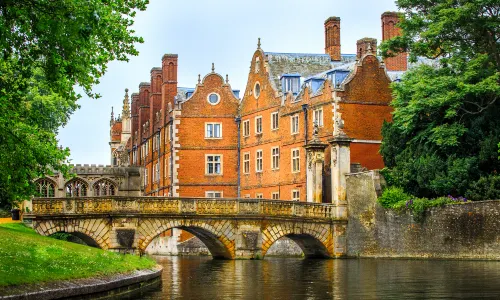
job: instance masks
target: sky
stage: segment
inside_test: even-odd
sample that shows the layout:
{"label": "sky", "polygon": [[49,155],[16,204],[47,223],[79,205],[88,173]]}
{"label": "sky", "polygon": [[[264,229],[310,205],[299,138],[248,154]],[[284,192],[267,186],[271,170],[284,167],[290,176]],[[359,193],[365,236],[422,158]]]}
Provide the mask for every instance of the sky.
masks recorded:
{"label": "sky", "polygon": [[113,62],[109,63],[107,72],[93,90],[103,96],[96,100],[84,96],[78,101],[81,108],[74,113],[66,126],[60,129],[58,137],[61,145],[71,148],[70,160],[74,164],[110,164],[109,130],[111,107],[114,107],[115,116],[121,112],[125,88],[130,89],[129,93],[138,92],[139,83],[150,81],[150,72],[153,67],[160,67],[163,53],[178,53],[178,87],[194,87],[197,81],[198,74],[205,75],[211,71],[211,64],[215,63],[215,71],[223,76],[228,75],[232,89],[240,89],[243,96],[253,53],[257,47],[257,39],[261,37],[261,49],[270,52],[307,53],[324,53],[324,22],[328,17],[336,16],[341,18],[341,54],[355,53],[356,41],[364,37],[376,38],[381,43],[381,13],[398,10],[393,0],[359,0],[355,1],[327,0],[303,1],[293,0],[185,0],[180,1],[166,0],[151,0],[146,10],[137,14],[133,27],[135,34],[144,38],[144,43],[135,45],[140,54],[130,58],[129,62]]}

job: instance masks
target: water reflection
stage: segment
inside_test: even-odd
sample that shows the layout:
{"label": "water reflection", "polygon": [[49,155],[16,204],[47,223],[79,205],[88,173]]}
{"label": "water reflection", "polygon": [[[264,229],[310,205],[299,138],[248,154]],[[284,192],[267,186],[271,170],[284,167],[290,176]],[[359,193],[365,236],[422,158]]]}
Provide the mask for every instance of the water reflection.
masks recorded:
{"label": "water reflection", "polygon": [[500,299],[500,262],[474,261],[410,260],[369,259],[323,260],[283,259],[274,258],[257,261],[233,261],[215,260],[205,257],[157,257],[158,262],[163,265],[164,269],[161,288],[130,297],[130,299],[451,299]]}

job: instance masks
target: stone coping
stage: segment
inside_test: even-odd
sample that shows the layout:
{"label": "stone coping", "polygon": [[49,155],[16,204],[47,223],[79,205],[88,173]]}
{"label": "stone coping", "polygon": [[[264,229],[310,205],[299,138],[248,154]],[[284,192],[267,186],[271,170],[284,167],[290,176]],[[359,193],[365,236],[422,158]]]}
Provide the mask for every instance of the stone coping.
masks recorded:
{"label": "stone coping", "polygon": [[154,269],[138,270],[125,274],[117,274],[108,276],[68,280],[65,280],[56,282],[28,284],[12,286],[0,287],[0,299],[35,299],[39,300],[52,299],[57,299],[73,297],[79,297],[94,294],[98,297],[107,294],[111,295],[117,292],[118,294],[130,292],[149,285],[156,283],[161,276],[163,269],[159,264]]}

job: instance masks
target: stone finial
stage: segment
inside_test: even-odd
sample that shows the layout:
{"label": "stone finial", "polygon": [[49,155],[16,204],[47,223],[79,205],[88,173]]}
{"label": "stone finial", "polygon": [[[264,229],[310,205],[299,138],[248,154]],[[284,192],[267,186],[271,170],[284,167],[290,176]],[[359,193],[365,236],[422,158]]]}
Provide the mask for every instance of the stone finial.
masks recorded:
{"label": "stone finial", "polygon": [[258,41],[258,45],[257,43],[258,48],[256,49],[261,49],[261,41],[259,36]]}
{"label": "stone finial", "polygon": [[122,117],[125,118],[130,118],[130,106],[129,101],[128,88],[126,88],[125,91],[125,95],[123,100]]}
{"label": "stone finial", "polygon": [[230,83],[229,82],[228,74],[226,74],[226,84]]}
{"label": "stone finial", "polygon": [[202,75],[198,74],[198,84],[201,84],[201,76]]}
{"label": "stone finial", "polygon": [[114,122],[114,115],[113,106],[112,108],[111,115],[110,126],[112,126]]}
{"label": "stone finial", "polygon": [[214,63],[212,63],[212,73],[216,72],[215,71]]}

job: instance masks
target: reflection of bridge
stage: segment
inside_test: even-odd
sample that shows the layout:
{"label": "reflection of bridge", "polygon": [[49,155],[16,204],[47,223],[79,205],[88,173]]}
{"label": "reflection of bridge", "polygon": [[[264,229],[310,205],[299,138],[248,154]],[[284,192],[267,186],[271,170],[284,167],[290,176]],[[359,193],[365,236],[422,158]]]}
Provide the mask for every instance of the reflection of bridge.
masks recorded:
{"label": "reflection of bridge", "polygon": [[215,199],[193,198],[139,197],[112,197],[55,198],[33,198],[32,203],[33,210],[31,215],[34,229],[42,235],[48,235],[58,232],[73,233],[89,243],[114,251],[143,253],[150,242],[161,233],[172,228],[179,228],[191,233],[202,240],[215,258],[262,258],[274,242],[284,236],[291,238],[301,247],[306,257],[338,257],[345,254],[345,235],[346,219],[337,218],[336,206],[329,204],[263,200],[257,199]]}

